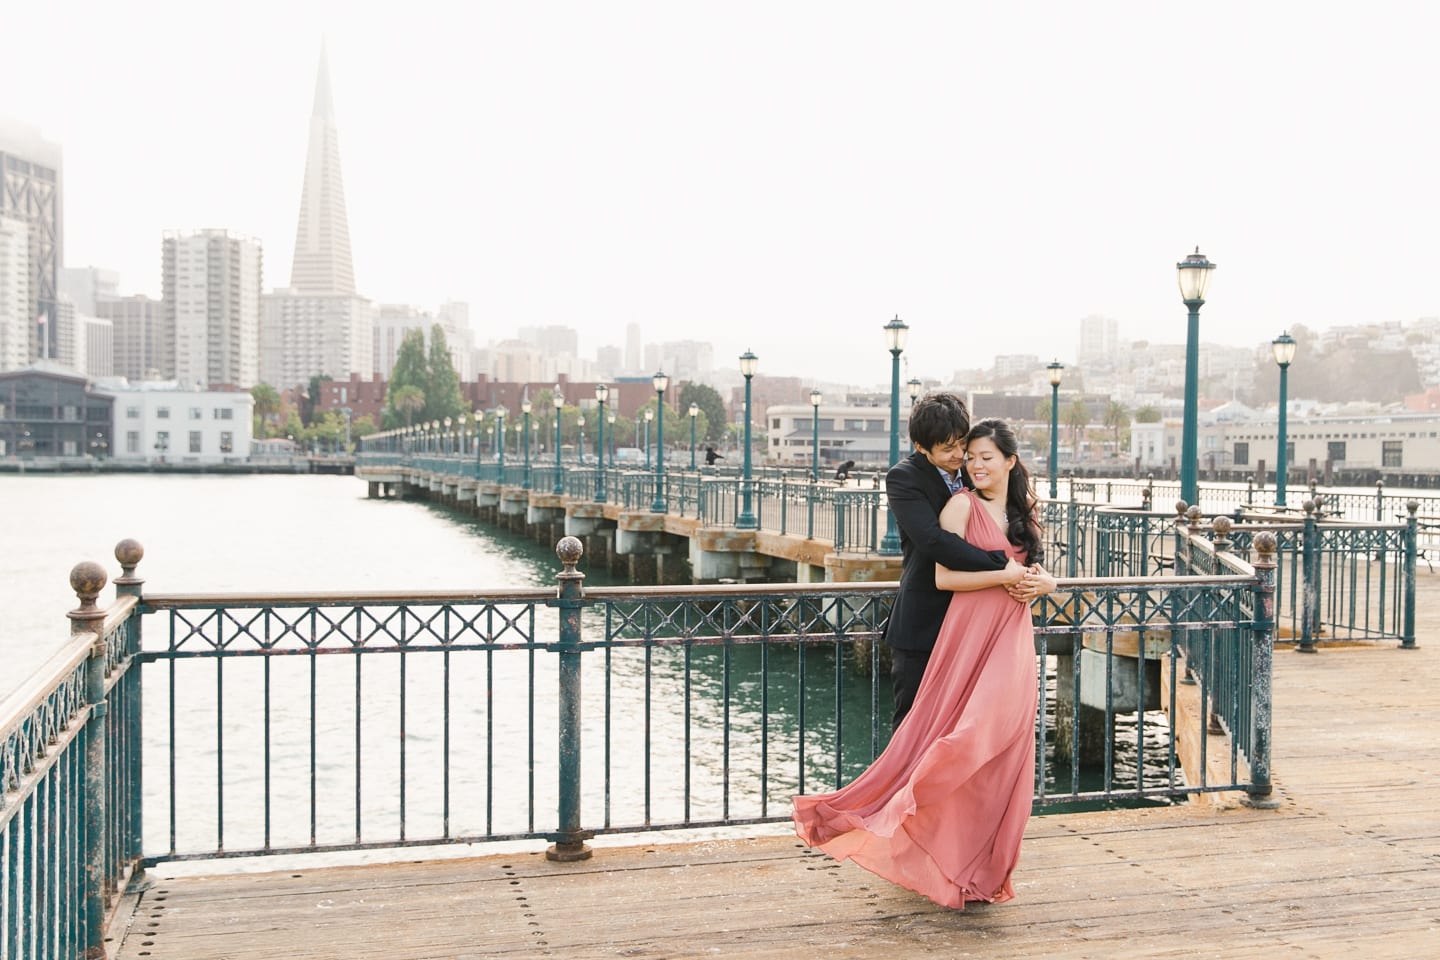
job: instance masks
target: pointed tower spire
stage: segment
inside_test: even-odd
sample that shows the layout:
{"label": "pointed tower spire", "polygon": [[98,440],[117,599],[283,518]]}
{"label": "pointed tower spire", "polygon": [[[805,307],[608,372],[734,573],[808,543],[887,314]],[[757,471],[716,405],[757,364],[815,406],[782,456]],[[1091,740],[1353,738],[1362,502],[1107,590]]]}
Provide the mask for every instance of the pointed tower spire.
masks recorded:
{"label": "pointed tower spire", "polygon": [[322,43],[310,124],[310,133],[290,284],[292,291],[311,294],[354,295],[355,286],[343,184],[326,49]]}

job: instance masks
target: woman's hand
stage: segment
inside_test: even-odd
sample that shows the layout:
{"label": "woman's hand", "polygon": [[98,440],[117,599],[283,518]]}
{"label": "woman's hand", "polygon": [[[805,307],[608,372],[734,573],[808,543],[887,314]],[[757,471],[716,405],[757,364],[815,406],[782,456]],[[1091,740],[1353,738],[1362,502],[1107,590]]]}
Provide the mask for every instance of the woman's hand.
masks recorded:
{"label": "woman's hand", "polygon": [[1012,598],[1022,603],[1029,604],[1040,596],[1054,592],[1057,587],[1057,582],[1051,574],[1037,563],[1027,568],[1023,578],[1006,586],[1007,591]]}

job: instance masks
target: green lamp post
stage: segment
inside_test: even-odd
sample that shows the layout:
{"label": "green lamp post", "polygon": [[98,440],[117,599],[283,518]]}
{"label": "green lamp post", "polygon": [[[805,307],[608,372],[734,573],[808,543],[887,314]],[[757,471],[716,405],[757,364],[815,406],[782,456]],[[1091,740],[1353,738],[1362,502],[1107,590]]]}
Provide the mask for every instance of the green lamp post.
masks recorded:
{"label": "green lamp post", "polygon": [[[897,316],[883,327],[887,346],[892,356],[889,465],[892,466],[900,460],[899,428],[899,405],[900,357],[906,344],[909,328]],[[886,532],[881,540],[880,553],[893,555],[900,552],[900,540],[893,512],[887,510]]]}
{"label": "green lamp post", "polygon": [[751,413],[752,379],[758,366],[758,357],[749,349],[739,357],[740,370],[745,381],[744,408],[744,439],[741,493],[741,509],[737,516],[735,524],[737,529],[758,529],[758,521],[752,509],[752,491],[751,487],[752,467],[752,417]]}
{"label": "green lamp post", "polygon": [[1279,369],[1279,398],[1277,444],[1275,506],[1286,506],[1287,460],[1288,447],[1287,440],[1287,383],[1288,367],[1293,360],[1297,349],[1296,341],[1285,331],[1272,342],[1272,352]]}
{"label": "green lamp post", "polygon": [[1047,367],[1050,384],[1052,388],[1052,399],[1050,413],[1050,449],[1048,466],[1049,480],[1049,496],[1052,500],[1057,498],[1058,484],[1058,392],[1062,379],[1064,367],[1056,358]]}
{"label": "green lamp post", "polygon": [[690,402],[688,409],[688,414],[690,421],[690,468],[692,472],[696,470],[696,422],[699,411],[697,402]]}
{"label": "green lamp post", "polygon": [[596,482],[596,503],[606,503],[605,450],[605,428],[606,420],[605,405],[608,398],[609,388],[605,383],[596,384],[595,392],[598,408],[596,420],[597,426],[597,442],[596,459],[599,470]]}
{"label": "green lamp post", "polygon": [[669,377],[661,370],[652,375],[652,384],[657,394],[656,418],[657,422],[655,495],[651,506],[651,512],[661,513],[665,512],[666,506],[664,494],[665,453],[664,446],[664,395],[669,383]]}
{"label": "green lamp post", "polygon": [[530,435],[530,422],[532,410],[532,403],[527,399],[521,402],[523,421],[523,478],[522,485],[525,490],[531,489]]}
{"label": "green lamp post", "polygon": [[1176,265],[1181,295],[1188,312],[1183,423],[1182,427],[1181,498],[1187,505],[1198,505],[1198,371],[1199,313],[1209,279],[1215,265],[1199,252],[1198,246],[1194,252]]}
{"label": "green lamp post", "polygon": [[819,457],[818,434],[818,410],[823,398],[822,394],[818,388],[812,388],[809,397],[812,409],[812,482],[818,481],[819,472],[818,467]]}
{"label": "green lamp post", "polygon": [[557,383],[554,388],[552,400],[555,418],[555,478],[552,492],[556,495],[561,495],[564,489],[561,465],[561,415],[564,404],[564,398],[561,385]]}

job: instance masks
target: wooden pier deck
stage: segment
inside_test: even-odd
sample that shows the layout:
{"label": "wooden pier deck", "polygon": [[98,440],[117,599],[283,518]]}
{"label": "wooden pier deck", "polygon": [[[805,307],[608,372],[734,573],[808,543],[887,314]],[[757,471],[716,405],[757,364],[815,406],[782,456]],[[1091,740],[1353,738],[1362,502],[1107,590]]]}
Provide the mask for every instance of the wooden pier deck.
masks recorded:
{"label": "wooden pier deck", "polygon": [[1176,808],[1041,816],[1030,820],[1012,902],[950,911],[862,871],[810,852],[790,837],[598,848],[590,862],[549,864],[540,851],[465,859],[183,878],[152,872],[148,887],[126,903],[111,945],[113,957],[170,960],[302,958],[670,958],[959,957],[1112,960],[1119,958],[1374,959],[1440,957],[1440,602],[1440,577],[1421,576],[1419,650],[1383,646],[1330,648],[1310,657],[1280,646],[1276,651],[1274,769],[1282,807],[1269,812],[1195,804]]}

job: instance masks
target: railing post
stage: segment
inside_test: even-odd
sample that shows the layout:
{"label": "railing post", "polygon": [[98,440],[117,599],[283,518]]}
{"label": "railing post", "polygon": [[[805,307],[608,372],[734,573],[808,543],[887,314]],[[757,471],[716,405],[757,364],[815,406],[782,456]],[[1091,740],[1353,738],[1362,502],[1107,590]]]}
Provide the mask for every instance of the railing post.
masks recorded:
{"label": "railing post", "polygon": [[557,543],[556,552],[564,568],[557,576],[560,594],[551,604],[559,609],[559,639],[553,648],[558,656],[558,683],[559,687],[558,726],[559,781],[558,786],[558,831],[546,837],[554,842],[545,853],[550,861],[571,862],[588,859],[593,853],[584,841],[594,836],[593,832],[581,829],[581,611],[584,605],[583,594],[584,574],[575,569],[583,553],[583,544],[576,537],[566,536]]}
{"label": "railing post", "polygon": [[[118,774],[125,778],[124,785],[117,793],[126,805],[127,835],[121,847],[125,860],[137,863],[143,851],[143,774],[142,749],[143,687],[137,676],[127,687],[128,693],[121,708],[127,768]],[[130,596],[141,598],[145,580],[134,573],[144,554],[143,546],[136,540],[128,538],[116,543],[114,554],[123,572],[113,582],[117,597]],[[133,657],[141,649],[141,617],[132,612],[127,625],[127,657]]]}
{"label": "railing post", "polygon": [[1255,623],[1252,648],[1252,743],[1250,761],[1250,777],[1243,802],[1247,806],[1259,809],[1277,809],[1280,801],[1274,797],[1270,771],[1272,720],[1272,686],[1274,611],[1274,583],[1276,564],[1276,539],[1272,533],[1264,532],[1255,537],[1256,552]]}
{"label": "railing post", "polygon": [[1418,501],[1411,499],[1406,504],[1408,515],[1406,527],[1405,565],[1403,587],[1403,629],[1401,649],[1417,649],[1415,638],[1415,597],[1418,524],[1417,513],[1419,505]]}
{"label": "railing post", "polygon": [[1078,557],[1080,550],[1080,546],[1077,542],[1076,492],[1073,471],[1069,480],[1069,491],[1067,521],[1067,539],[1069,546],[1067,553],[1067,576],[1074,579],[1077,575]]}
{"label": "railing post", "polygon": [[806,540],[813,540],[814,536],[815,502],[818,495],[818,482],[812,477],[807,489],[807,525]]}
{"label": "railing post", "polygon": [[1303,581],[1302,589],[1301,630],[1300,641],[1296,648],[1296,652],[1313,654],[1317,652],[1314,641],[1319,611],[1319,595],[1317,577],[1318,562],[1316,538],[1317,530],[1316,521],[1317,503],[1312,499],[1308,499],[1302,504],[1305,515],[1301,546],[1302,550],[1301,568]]}
{"label": "railing post", "polygon": [[1376,481],[1375,518],[1377,522],[1384,522],[1384,481],[1381,479]]}
{"label": "railing post", "polygon": [[85,726],[85,761],[83,800],[85,809],[84,866],[84,958],[105,958],[104,938],[106,897],[109,878],[106,871],[106,803],[107,793],[105,673],[106,651],[102,633],[105,611],[97,606],[96,599],[108,580],[104,568],[96,563],[85,560],[71,569],[69,581],[81,605],[66,615],[71,621],[71,635],[94,634],[85,668],[85,698],[90,710]]}

